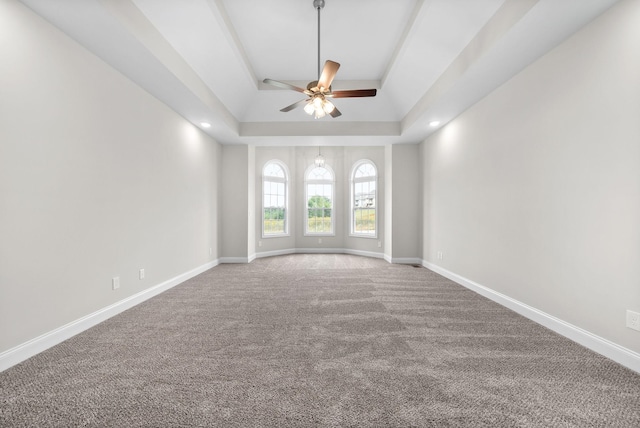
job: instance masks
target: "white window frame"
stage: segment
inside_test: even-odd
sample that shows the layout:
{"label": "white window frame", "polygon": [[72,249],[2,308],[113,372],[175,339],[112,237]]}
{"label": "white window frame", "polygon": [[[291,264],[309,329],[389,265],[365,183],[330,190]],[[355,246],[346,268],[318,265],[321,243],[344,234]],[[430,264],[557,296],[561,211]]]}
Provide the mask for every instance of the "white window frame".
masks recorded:
{"label": "white window frame", "polygon": [[[261,220],[262,238],[273,238],[290,236],[289,229],[289,180],[289,172],[285,163],[276,159],[272,159],[265,163],[262,169],[262,185],[261,192],[262,196],[261,211]],[[265,210],[265,192],[264,190],[266,181],[278,183],[284,183],[285,212],[284,215],[284,232],[270,233],[265,233],[265,220],[264,216]],[[271,164],[275,164],[282,168],[285,176],[284,179],[279,177],[267,176],[265,174],[265,169]]]}
{"label": "white window frame", "polygon": [[[308,177],[311,171],[318,167],[314,164],[310,165],[305,171],[304,180],[304,188],[305,192],[304,205],[304,236],[335,236],[336,201],[335,194],[335,172],[330,166],[326,164],[322,167],[327,170],[328,170],[332,178],[331,180],[310,180]],[[331,184],[331,200],[332,204],[331,209],[331,228],[330,232],[313,232],[308,230],[308,197],[309,199],[308,190],[309,184],[324,184],[322,185]]]}
{"label": "white window frame", "polygon": [[[379,227],[379,215],[378,182],[379,173],[376,164],[372,161],[368,159],[362,159],[354,163],[351,171],[350,178],[350,231],[349,235],[353,237],[377,239]],[[355,202],[355,184],[361,182],[368,182],[373,180],[375,183],[375,227],[374,234],[358,232],[355,229],[356,221],[356,217],[355,213],[356,209]],[[368,164],[372,165],[375,171],[375,177],[366,177],[356,178],[355,175],[359,167],[364,164]]]}

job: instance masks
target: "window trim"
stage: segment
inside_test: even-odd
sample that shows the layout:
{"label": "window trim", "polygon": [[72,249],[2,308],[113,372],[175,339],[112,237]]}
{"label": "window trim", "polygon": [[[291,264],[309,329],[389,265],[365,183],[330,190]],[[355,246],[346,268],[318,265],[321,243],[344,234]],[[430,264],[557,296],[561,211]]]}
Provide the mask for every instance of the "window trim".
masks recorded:
{"label": "window trim", "polygon": [[[290,236],[289,220],[290,216],[289,201],[289,178],[290,176],[289,171],[285,163],[277,159],[272,159],[264,163],[262,170],[261,191],[261,238],[266,239],[284,237]],[[265,194],[264,187],[265,181],[284,183],[285,208],[284,223],[284,232],[272,233],[266,234],[264,226],[265,201]],[[269,164],[275,164],[279,166],[283,169],[285,177],[282,179],[278,177],[266,176],[265,174],[265,170]]]}
{"label": "window trim", "polygon": [[[355,162],[351,170],[350,177],[350,216],[349,237],[376,239],[378,238],[379,222],[379,217],[378,180],[379,174],[378,169],[375,163],[369,159],[362,159]],[[369,234],[355,231],[355,224],[356,220],[355,211],[355,184],[358,182],[368,182],[370,181],[374,181],[375,185],[375,229],[374,234]],[[355,174],[359,167],[364,164],[370,164],[373,166],[375,173],[373,180],[369,177],[367,177],[356,179]]]}
{"label": "window trim", "polygon": [[[304,180],[304,217],[303,236],[313,237],[336,236],[336,226],[335,222],[336,210],[336,200],[335,196],[336,190],[336,176],[334,171],[331,166],[325,163],[323,167],[329,171],[332,177],[331,181],[327,180],[309,180],[308,176],[311,171],[317,167],[315,164],[310,165],[305,171]],[[331,200],[332,204],[331,209],[331,232],[312,232],[308,231],[308,184],[331,184]]]}

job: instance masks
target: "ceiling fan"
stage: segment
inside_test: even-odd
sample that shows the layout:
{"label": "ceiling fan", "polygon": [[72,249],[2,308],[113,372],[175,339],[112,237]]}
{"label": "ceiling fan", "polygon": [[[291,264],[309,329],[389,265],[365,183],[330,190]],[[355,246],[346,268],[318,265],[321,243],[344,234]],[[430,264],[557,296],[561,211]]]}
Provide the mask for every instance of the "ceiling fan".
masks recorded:
{"label": "ceiling fan", "polygon": [[323,117],[327,114],[335,118],[342,114],[328,98],[374,97],[378,91],[375,89],[364,89],[332,91],[331,84],[340,66],[339,63],[329,60],[326,61],[321,72],[320,65],[320,14],[321,10],[325,5],[325,0],[313,0],[313,6],[316,8],[318,16],[318,80],[310,82],[305,89],[288,83],[266,78],[262,82],[285,89],[290,89],[304,94],[309,97],[299,101],[281,109],[280,111],[285,112],[291,111],[297,107],[304,105],[304,109],[307,114],[312,115],[317,119]]}

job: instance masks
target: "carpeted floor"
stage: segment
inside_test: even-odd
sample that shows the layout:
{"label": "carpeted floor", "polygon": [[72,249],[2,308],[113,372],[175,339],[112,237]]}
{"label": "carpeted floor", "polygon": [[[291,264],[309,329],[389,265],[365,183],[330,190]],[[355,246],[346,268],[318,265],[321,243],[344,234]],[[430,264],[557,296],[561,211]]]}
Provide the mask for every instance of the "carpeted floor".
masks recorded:
{"label": "carpeted floor", "polygon": [[256,426],[459,427],[640,427],[640,376],[426,269],[388,264],[381,260],[344,255],[293,255],[256,260],[248,265],[221,265],[0,374],[0,427],[92,426],[99,427],[252,427]]}

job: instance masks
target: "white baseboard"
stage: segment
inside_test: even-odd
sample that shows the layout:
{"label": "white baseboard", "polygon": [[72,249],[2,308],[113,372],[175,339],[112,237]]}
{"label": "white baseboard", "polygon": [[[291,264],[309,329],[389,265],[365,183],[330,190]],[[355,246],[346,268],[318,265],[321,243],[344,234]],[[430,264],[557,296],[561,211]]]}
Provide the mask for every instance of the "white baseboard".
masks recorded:
{"label": "white baseboard", "polygon": [[297,250],[293,249],[284,249],[282,250],[277,250],[260,252],[256,253],[256,258],[260,258],[277,256],[284,255],[295,254]]}
{"label": "white baseboard", "polygon": [[37,337],[15,347],[0,353],[0,372],[5,370],[78,334],[108,319],[153,297],[219,264],[219,260],[214,260],[159,284],[117,302],[65,325]]}
{"label": "white baseboard", "polygon": [[345,254],[355,255],[367,257],[374,258],[384,259],[384,253],[366,251],[360,250],[350,249],[346,249],[344,250]]}
{"label": "white baseboard", "polygon": [[391,258],[391,262],[389,263],[400,264],[412,264],[422,265],[422,260],[419,258]]}
{"label": "white baseboard", "polygon": [[422,260],[423,266],[495,302],[510,309],[527,318],[550,329],[555,332],[598,353],[640,374],[640,354],[571,324],[487,287],[426,261]]}
{"label": "white baseboard", "polygon": [[413,264],[422,265],[423,261],[419,258],[394,258],[388,255],[389,254],[384,254],[383,257],[388,263],[397,264]]}
{"label": "white baseboard", "polygon": [[250,262],[249,257],[221,257],[219,260],[221,265],[222,264],[245,264]]}
{"label": "white baseboard", "polygon": [[292,249],[286,249],[262,252],[256,253],[255,258],[259,258],[293,254],[347,254],[375,258],[383,258],[384,254],[375,252],[341,248],[294,248]]}
{"label": "white baseboard", "polygon": [[301,254],[345,254],[346,249],[342,248],[296,248],[294,252]]}

